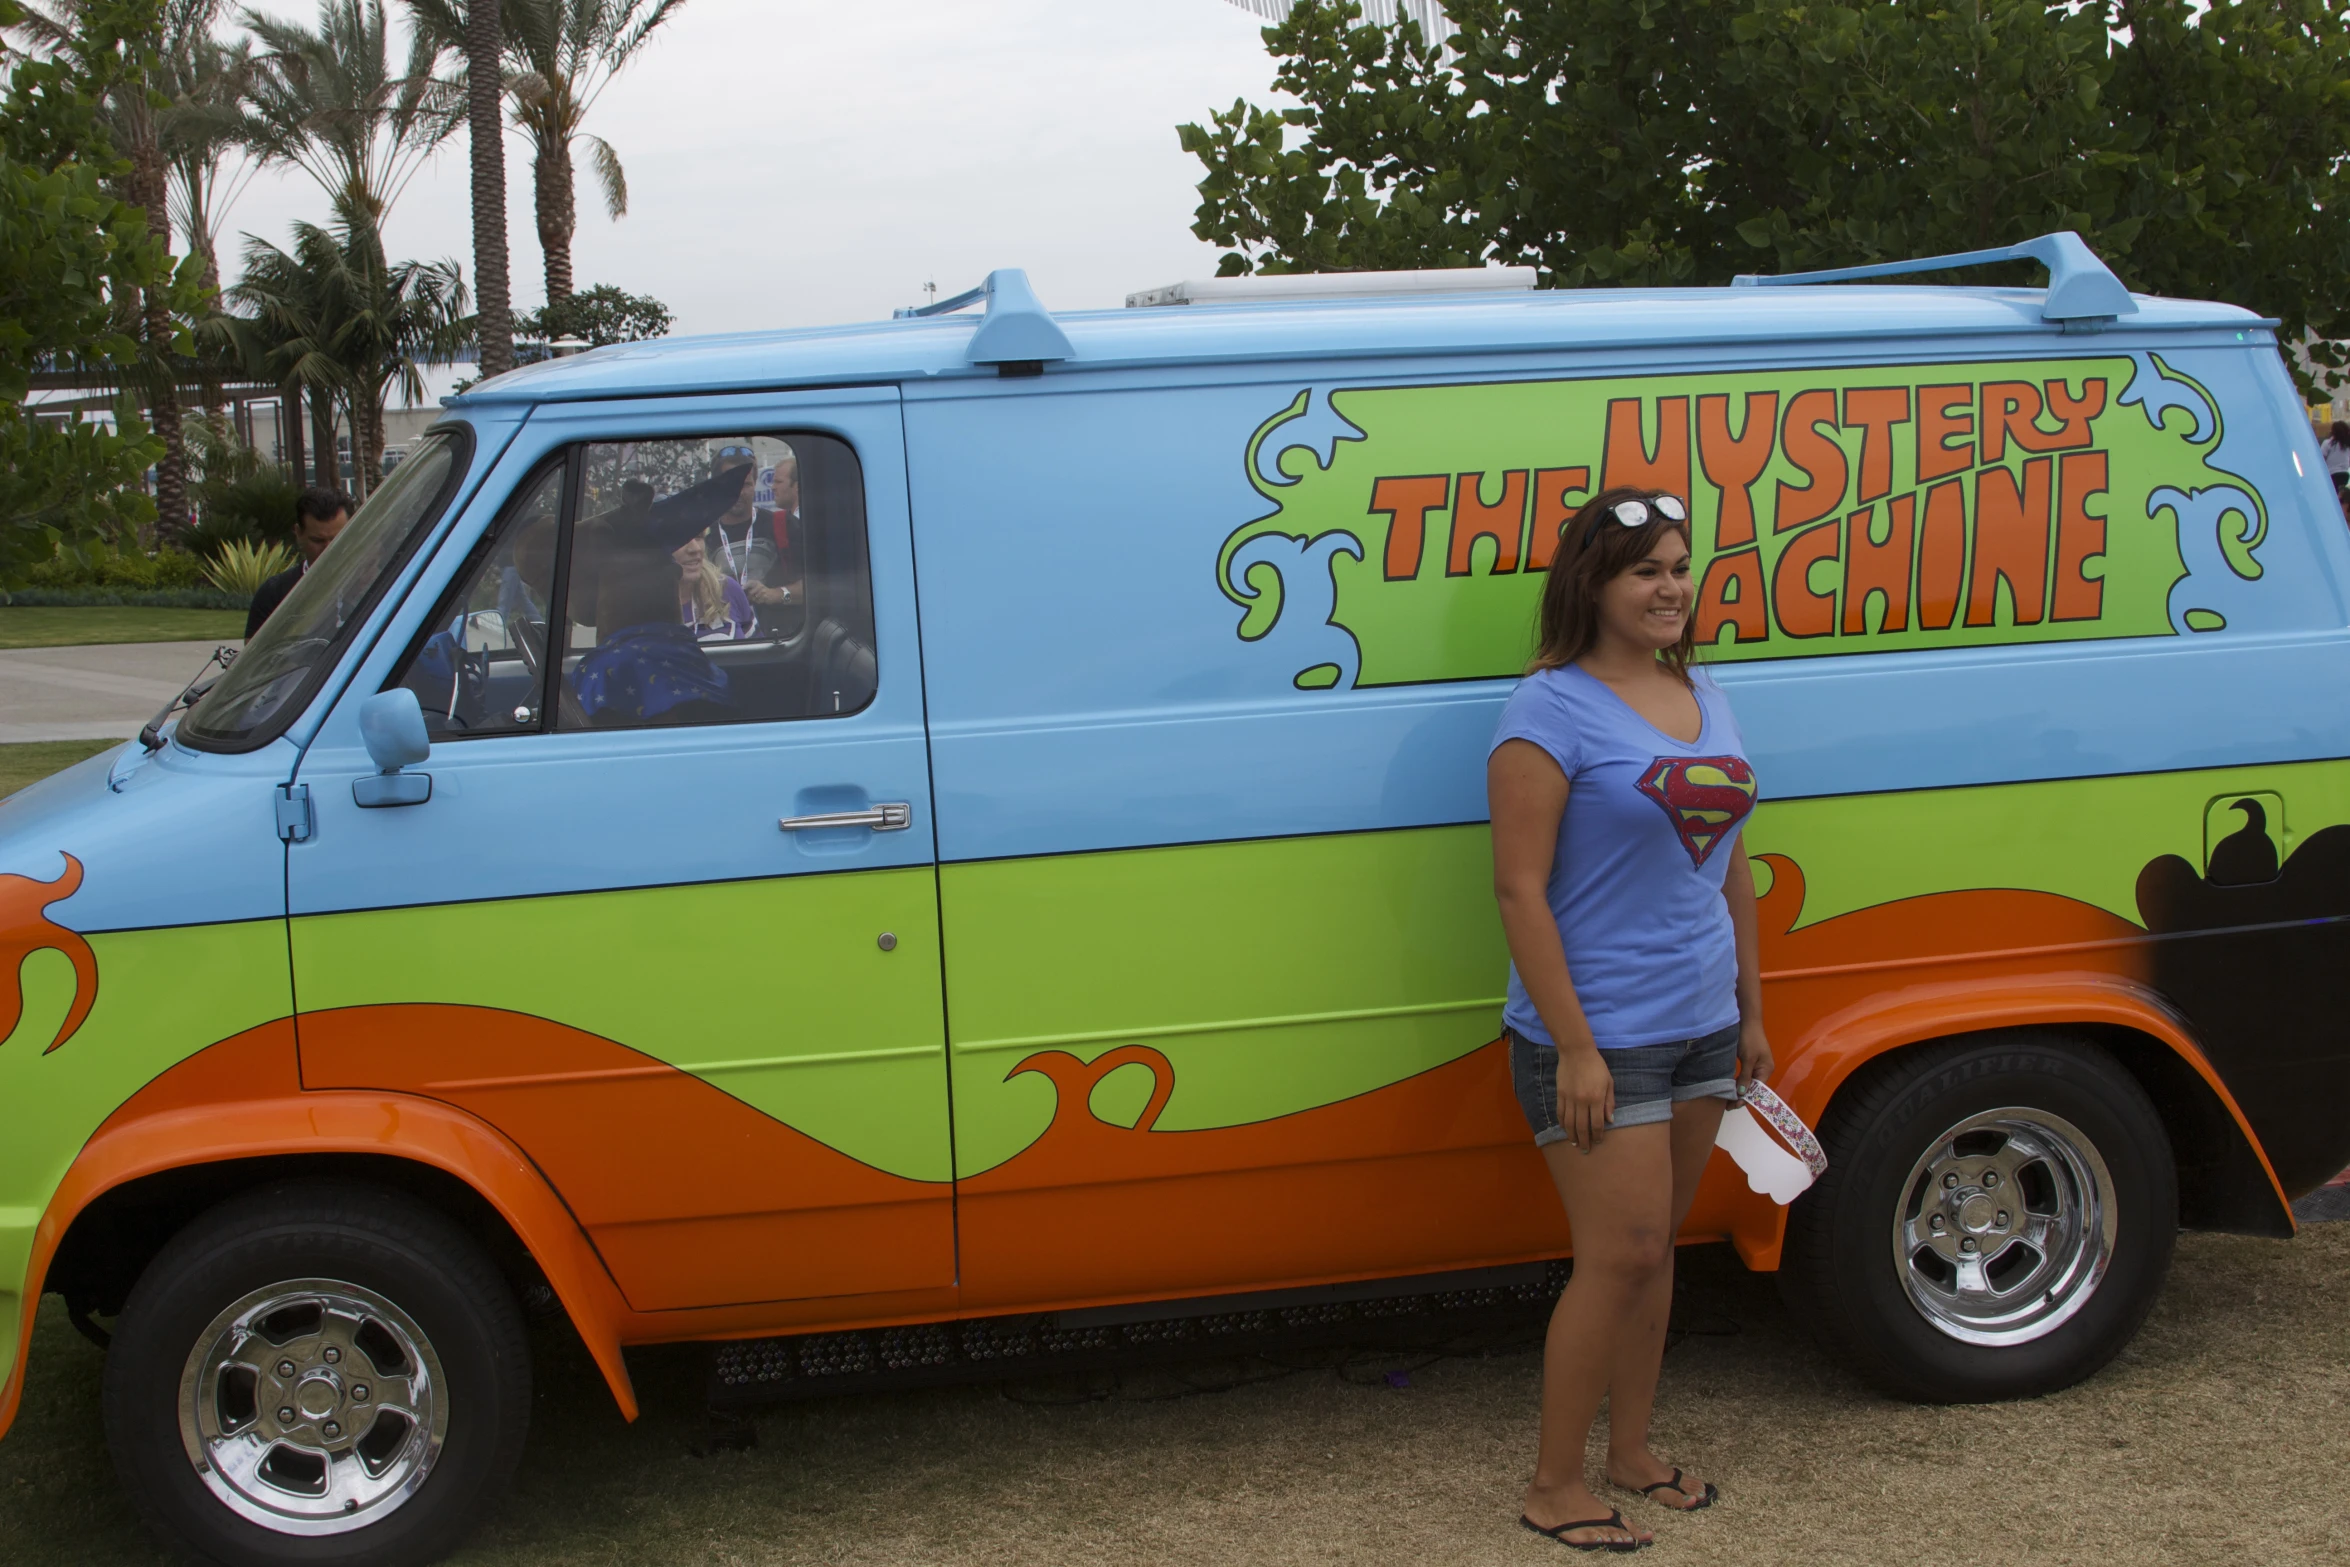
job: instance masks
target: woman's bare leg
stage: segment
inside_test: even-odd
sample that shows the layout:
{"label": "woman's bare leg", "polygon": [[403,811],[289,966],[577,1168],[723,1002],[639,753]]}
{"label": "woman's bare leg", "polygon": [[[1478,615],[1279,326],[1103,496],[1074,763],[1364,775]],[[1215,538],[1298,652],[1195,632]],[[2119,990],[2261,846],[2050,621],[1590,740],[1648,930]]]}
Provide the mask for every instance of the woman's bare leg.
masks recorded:
{"label": "woman's bare leg", "polygon": [[[1568,1214],[1574,1242],[1574,1271],[1553,1313],[1545,1343],[1543,1408],[1536,1473],[1524,1497],[1524,1516],[1546,1529],[1578,1519],[1605,1518],[1613,1509],[1592,1492],[1583,1473],[1586,1442],[1599,1405],[1621,1365],[1629,1324],[1643,1312],[1659,1270],[1668,1270],[1672,1245],[1673,1137],[1667,1124],[1659,1123],[1610,1130],[1587,1153],[1562,1140],[1542,1150]],[[1572,1533],[1573,1542],[1651,1538],[1646,1530],[1598,1528]]]}
{"label": "woman's bare leg", "polygon": [[[1633,1489],[1671,1479],[1675,1466],[1657,1457],[1647,1444],[1672,1303],[1675,1264],[1669,1252],[1628,1321],[1614,1378],[1609,1387],[1610,1447],[1607,1470],[1610,1481]],[[1677,1103],[1671,1124],[1671,1233],[1677,1235],[1687,1216],[1717,1136],[1726,1101],[1712,1098]],[[1680,1509],[1703,1494],[1704,1481],[1685,1474],[1682,1499],[1667,1491],[1657,1494],[1659,1504]]]}

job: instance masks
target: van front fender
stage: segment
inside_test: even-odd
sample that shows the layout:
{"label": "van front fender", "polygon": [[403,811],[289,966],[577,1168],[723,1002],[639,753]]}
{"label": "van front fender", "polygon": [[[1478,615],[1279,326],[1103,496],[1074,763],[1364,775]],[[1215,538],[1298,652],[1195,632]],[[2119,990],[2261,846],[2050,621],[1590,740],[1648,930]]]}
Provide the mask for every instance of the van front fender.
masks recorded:
{"label": "van front fender", "polygon": [[[1907,1046],[2000,1028],[2090,1025],[2126,1029],[2160,1044],[2200,1081],[2231,1122],[2272,1193],[2284,1233],[2292,1233],[2291,1206],[2266,1153],[2235,1098],[2175,1012],[2149,987],[2104,972],[2063,973],[1931,983],[1881,991],[1821,1019],[1786,1051],[1774,1088],[1808,1124],[1819,1126],[1839,1088],[1864,1064]],[[1788,1210],[1759,1197],[1740,1204],[1730,1235],[1745,1265],[1762,1272],[1778,1268]]]}
{"label": "van front fender", "polygon": [[408,1160],[461,1180],[495,1209],[538,1265],[588,1347],[626,1418],[633,1421],[639,1409],[620,1350],[619,1323],[627,1309],[609,1273],[563,1201],[517,1147],[486,1123],[439,1101],[396,1092],[300,1089],[292,1020],[280,1019],[212,1045],[154,1080],[120,1107],[85,1144],[44,1210],[34,1235],[14,1362],[0,1395],[0,1437],[7,1433],[21,1400],[35,1311],[53,1257],[77,1216],[106,1193],[136,1180],[206,1165],[259,1158],[357,1154]]}

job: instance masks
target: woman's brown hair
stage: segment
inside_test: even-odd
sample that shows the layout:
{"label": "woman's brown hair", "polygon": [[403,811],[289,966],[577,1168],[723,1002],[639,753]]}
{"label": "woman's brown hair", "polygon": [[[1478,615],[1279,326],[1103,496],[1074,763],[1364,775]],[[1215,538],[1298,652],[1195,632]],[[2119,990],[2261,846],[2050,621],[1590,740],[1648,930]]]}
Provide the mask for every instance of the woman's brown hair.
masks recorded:
{"label": "woman's brown hair", "polygon": [[[1585,504],[1563,527],[1540,599],[1536,650],[1527,672],[1566,667],[1590,651],[1599,639],[1599,595],[1607,583],[1645,558],[1664,532],[1676,532],[1693,548],[1688,523],[1669,520],[1652,503],[1646,523],[1625,527],[1612,515],[1616,505],[1632,500],[1653,502],[1659,492],[1620,486],[1602,491]],[[1690,615],[1677,642],[1659,651],[1660,660],[1685,684],[1690,683],[1688,668],[1696,649],[1695,614]]]}

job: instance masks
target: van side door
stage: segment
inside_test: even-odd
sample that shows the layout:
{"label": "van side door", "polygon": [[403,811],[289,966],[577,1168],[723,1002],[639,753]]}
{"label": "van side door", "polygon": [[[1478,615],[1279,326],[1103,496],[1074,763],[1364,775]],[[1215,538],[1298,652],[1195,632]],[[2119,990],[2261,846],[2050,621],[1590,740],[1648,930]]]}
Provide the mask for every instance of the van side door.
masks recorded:
{"label": "van side door", "polygon": [[[849,1312],[935,1304],[955,1278],[934,858],[899,412],[892,389],[540,407],[302,759],[318,827],[291,855],[287,883],[306,1084],[403,1089],[460,1105],[514,1140],[553,1180],[639,1312],[815,1299]],[[405,691],[424,712],[431,755],[387,782],[366,750],[358,715],[370,697]]]}

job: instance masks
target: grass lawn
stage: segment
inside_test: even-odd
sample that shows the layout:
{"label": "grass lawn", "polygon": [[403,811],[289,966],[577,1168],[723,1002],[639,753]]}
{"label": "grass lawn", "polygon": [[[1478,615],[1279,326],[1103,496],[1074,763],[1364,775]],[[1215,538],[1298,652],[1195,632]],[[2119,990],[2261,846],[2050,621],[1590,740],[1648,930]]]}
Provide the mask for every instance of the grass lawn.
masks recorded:
{"label": "grass lawn", "polygon": [[48,647],[192,640],[239,641],[244,634],[244,613],[231,610],[176,609],[127,606],[96,607],[0,606],[0,648]]}
{"label": "grass lawn", "polygon": [[27,786],[99,752],[109,750],[121,744],[120,740],[73,740],[0,745],[0,798],[4,798]]}

